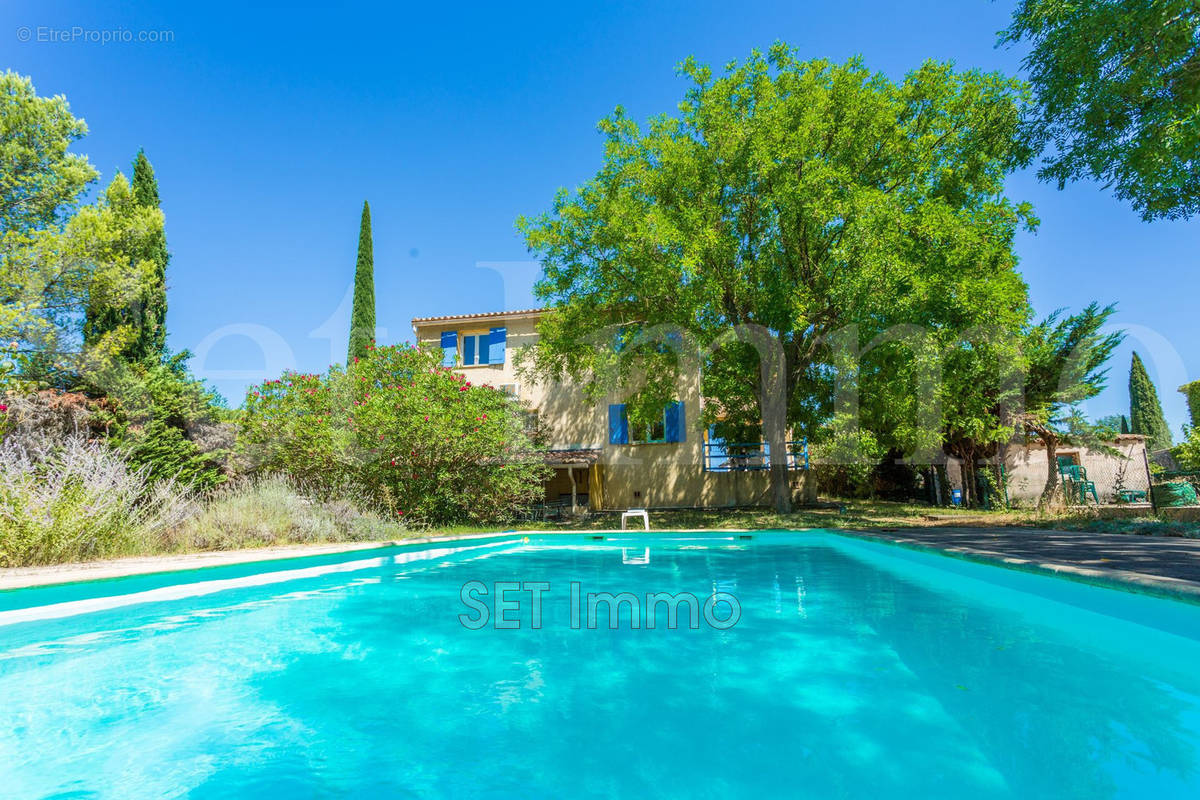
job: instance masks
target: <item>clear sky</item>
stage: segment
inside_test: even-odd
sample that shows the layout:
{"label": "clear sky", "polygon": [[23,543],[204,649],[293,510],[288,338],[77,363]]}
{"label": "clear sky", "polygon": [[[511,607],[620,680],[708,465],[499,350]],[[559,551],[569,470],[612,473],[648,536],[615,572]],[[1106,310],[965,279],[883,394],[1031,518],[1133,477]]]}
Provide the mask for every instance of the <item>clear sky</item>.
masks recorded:
{"label": "clear sky", "polygon": [[[344,357],[349,314],[343,303],[352,280],[361,202],[370,199],[374,223],[378,321],[385,344],[411,338],[411,317],[529,307],[534,268],[514,227],[516,216],[546,210],[557,187],[574,187],[598,169],[602,146],[594,124],[620,103],[638,118],[674,109],[685,87],[673,67],[689,53],[718,66],[782,38],[809,56],[841,60],[860,53],[870,67],[898,78],[928,57],[1018,74],[1021,52],[995,49],[995,33],[1006,25],[1014,0],[707,2],[703,0],[648,0],[641,2],[300,4],[69,2],[7,0],[0,9],[1,65],[32,77],[40,95],[64,94],[92,131],[77,147],[109,178],[144,147],[158,174],[170,248],[169,343],[198,353],[192,366],[238,405],[247,383],[276,375],[282,366],[317,371]],[[1086,409],[1095,416],[1126,410],[1129,351],[1136,346],[1154,375],[1175,435],[1187,414],[1176,386],[1200,375],[1196,330],[1200,221],[1146,223],[1095,185],[1079,184],[1060,192],[1023,173],[1010,180],[1010,195],[1033,202],[1043,225],[1017,242],[1023,268],[1038,313],[1095,301],[1119,303],[1119,324],[1133,335],[1113,362],[1109,390]],[[128,42],[142,31],[168,31],[170,41]],[[104,35],[90,31],[116,31],[107,44],[79,40]]]}

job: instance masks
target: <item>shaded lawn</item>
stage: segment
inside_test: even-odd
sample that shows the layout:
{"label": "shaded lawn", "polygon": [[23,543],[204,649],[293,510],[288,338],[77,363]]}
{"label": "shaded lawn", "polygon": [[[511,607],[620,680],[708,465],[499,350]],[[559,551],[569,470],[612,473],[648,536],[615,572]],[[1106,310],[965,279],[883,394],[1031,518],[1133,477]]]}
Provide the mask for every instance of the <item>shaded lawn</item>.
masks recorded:
{"label": "shaded lawn", "polygon": [[[650,511],[651,530],[710,529],[804,529],[811,528],[877,530],[892,528],[944,526],[991,528],[1009,526],[1032,527],[1095,532],[1200,537],[1200,525],[1193,523],[1167,522],[1154,517],[1102,520],[1087,512],[1044,514],[1029,509],[993,511],[968,510],[874,500],[840,500],[825,504],[821,507],[799,509],[785,516],[766,509]],[[620,512],[598,512],[575,519],[519,524],[515,528],[533,530],[590,530],[620,528]]]}

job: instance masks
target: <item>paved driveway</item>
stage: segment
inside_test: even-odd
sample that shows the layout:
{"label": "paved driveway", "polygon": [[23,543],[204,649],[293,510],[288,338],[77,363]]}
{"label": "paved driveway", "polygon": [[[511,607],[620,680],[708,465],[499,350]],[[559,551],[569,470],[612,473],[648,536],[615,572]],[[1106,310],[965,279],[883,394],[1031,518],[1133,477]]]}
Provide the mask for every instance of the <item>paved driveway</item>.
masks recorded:
{"label": "paved driveway", "polygon": [[1013,566],[1061,573],[1091,581],[1131,583],[1151,591],[1183,594],[1200,603],[1200,539],[1077,532],[1026,528],[931,527],[857,532],[861,536],[951,552],[980,560],[1001,561]]}

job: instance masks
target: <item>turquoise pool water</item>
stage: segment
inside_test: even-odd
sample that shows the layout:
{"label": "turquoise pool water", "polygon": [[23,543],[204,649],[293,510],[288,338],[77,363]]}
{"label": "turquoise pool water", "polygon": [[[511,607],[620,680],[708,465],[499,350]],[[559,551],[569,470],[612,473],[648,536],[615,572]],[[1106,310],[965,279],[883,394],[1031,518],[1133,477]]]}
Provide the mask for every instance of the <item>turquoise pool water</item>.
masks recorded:
{"label": "turquoise pool water", "polygon": [[[833,535],[762,533],[748,540],[720,536],[504,537],[460,547],[388,548],[317,558],[0,593],[0,796],[7,798],[311,797],[496,798],[1194,798],[1200,796],[1200,607],[933,556]],[[633,627],[627,605],[616,626],[572,627],[570,581],[589,592],[732,594],[742,613],[734,627]],[[465,628],[458,616],[479,617],[459,596],[468,581],[546,582],[539,629],[531,628],[531,596],[507,617],[521,621],[519,629]]]}

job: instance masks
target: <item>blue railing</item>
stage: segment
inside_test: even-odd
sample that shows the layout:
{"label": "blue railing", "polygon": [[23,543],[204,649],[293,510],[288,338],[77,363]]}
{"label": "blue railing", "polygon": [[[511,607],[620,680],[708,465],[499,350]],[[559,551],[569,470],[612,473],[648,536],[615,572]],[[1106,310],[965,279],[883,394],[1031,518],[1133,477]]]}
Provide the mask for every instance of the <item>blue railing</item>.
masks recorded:
{"label": "blue railing", "polygon": [[[711,472],[723,472],[765,470],[770,468],[770,444],[765,442],[751,443],[726,443],[718,441],[711,441],[704,444],[704,470]],[[809,455],[807,438],[797,441],[787,442],[787,469],[792,470],[809,469]]]}

